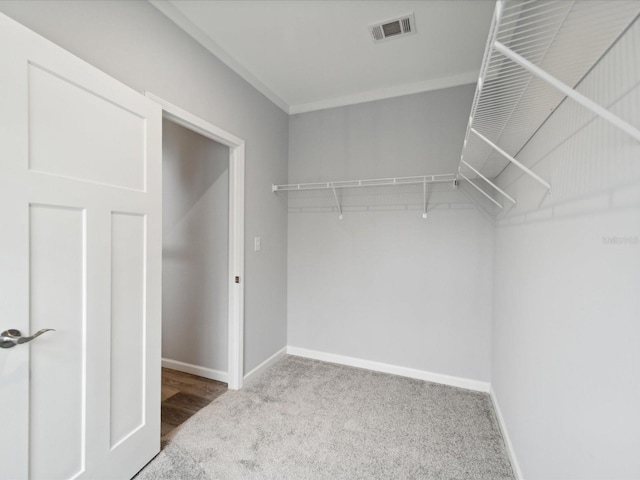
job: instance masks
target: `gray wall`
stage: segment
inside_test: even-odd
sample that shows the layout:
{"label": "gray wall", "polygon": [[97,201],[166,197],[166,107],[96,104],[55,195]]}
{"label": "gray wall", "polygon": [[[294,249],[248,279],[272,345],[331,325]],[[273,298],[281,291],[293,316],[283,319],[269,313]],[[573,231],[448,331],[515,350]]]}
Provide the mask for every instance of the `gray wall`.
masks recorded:
{"label": "gray wall", "polygon": [[[518,206],[496,227],[492,383],[525,478],[529,480],[554,479],[628,479],[640,476],[640,231],[640,143],[599,119],[594,120],[585,109],[566,100],[518,157],[552,183],[552,196],[510,166],[499,178],[499,183],[518,198]],[[640,65],[639,59],[640,21],[635,24],[580,86],[579,90],[640,128]]]}
{"label": "gray wall", "polygon": [[[351,197],[341,194],[345,212],[343,221],[332,208],[333,195],[289,193],[288,306],[289,345],[478,380],[489,381],[493,228],[460,192],[447,185],[431,194],[429,218],[422,219],[422,186],[382,189],[371,194],[361,190]],[[474,91],[473,85],[291,116],[289,176],[290,183],[449,173],[455,173]]]}
{"label": "gray wall", "polygon": [[166,120],[163,123],[163,239],[162,354],[164,358],[224,372],[228,371],[228,268],[229,148]]}
{"label": "gray wall", "polygon": [[[146,1],[131,0],[127,1],[56,1],[0,2],[0,10],[21,23],[140,92],[147,90],[184,109],[246,140],[246,171],[245,268],[245,371],[249,371],[286,344],[286,268],[287,216],[285,204],[271,193],[270,184],[285,182],[287,177],[288,116],[213,56]],[[253,236],[263,237],[262,252],[253,253]]]}

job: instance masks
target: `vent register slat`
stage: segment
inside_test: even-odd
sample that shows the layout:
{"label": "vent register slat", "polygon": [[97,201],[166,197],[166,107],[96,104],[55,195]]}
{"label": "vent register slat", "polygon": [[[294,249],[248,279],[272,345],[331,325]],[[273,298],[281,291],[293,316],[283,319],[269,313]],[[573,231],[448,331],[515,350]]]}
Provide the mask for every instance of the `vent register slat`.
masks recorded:
{"label": "vent register slat", "polygon": [[373,37],[374,41],[382,40],[384,39],[384,35],[383,31],[382,26],[375,26],[371,28],[371,33]]}
{"label": "vent register slat", "polygon": [[411,22],[409,18],[405,18],[403,19],[402,20],[402,28],[403,32],[408,33],[412,33]]}

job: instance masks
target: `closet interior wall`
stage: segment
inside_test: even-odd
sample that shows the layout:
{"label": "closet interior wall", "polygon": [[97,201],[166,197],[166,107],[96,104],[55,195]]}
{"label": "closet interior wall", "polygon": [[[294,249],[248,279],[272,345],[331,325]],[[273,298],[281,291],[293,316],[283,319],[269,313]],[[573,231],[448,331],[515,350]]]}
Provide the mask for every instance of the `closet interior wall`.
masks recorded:
{"label": "closet interior wall", "polygon": [[[640,142],[571,100],[565,100],[519,154],[518,159],[546,178],[552,185],[551,196],[535,181],[511,165],[497,177],[497,185],[516,197],[519,203],[499,218],[496,225],[491,377],[493,389],[504,418],[524,478],[636,478],[640,469],[640,408],[640,294]],[[640,24],[637,19],[579,85],[576,89],[632,125],[640,126]]]}
{"label": "closet interior wall", "polygon": [[[344,204],[342,221],[335,210],[331,192],[293,192],[289,193],[288,246],[288,341],[290,346],[482,381],[489,381],[493,227],[462,192],[448,184],[442,190],[430,196],[428,218],[422,219],[422,185],[415,193],[416,204],[406,204],[411,186],[383,187],[339,193]],[[457,165],[475,86],[464,86],[291,116],[290,124],[289,183],[452,173]]]}
{"label": "closet interior wall", "polygon": [[192,371],[189,373],[212,374],[220,381],[228,370],[228,321],[229,155],[229,148],[165,119],[163,125],[163,239],[162,356],[166,367],[181,369],[179,362],[206,370],[200,372]]}

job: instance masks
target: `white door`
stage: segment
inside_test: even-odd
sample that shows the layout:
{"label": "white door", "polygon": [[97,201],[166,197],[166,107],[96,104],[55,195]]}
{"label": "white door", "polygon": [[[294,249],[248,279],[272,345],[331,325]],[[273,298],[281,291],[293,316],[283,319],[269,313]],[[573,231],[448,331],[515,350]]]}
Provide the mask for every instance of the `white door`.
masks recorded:
{"label": "white door", "polygon": [[[0,479],[130,478],[159,451],[160,423],[161,154],[161,107],[20,25],[0,13],[0,332],[15,328],[25,337],[43,328],[55,328],[30,342],[0,349]],[[0,344],[7,346],[16,341],[5,338]]]}

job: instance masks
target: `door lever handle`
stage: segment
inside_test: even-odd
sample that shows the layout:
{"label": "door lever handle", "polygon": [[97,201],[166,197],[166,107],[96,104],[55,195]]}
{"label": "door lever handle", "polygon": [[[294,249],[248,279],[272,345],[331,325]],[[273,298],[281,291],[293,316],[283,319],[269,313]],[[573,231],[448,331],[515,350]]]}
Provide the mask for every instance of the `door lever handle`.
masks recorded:
{"label": "door lever handle", "polygon": [[19,344],[27,343],[33,340],[44,333],[51,331],[55,331],[55,329],[44,329],[40,330],[31,336],[23,337],[20,331],[14,329],[10,329],[0,333],[0,348],[11,348]]}

